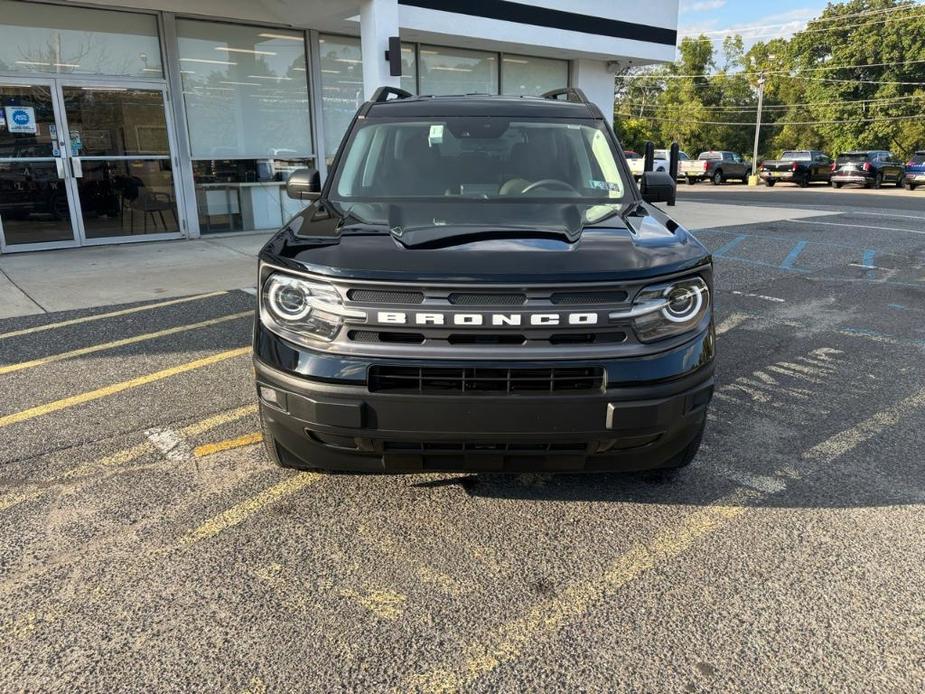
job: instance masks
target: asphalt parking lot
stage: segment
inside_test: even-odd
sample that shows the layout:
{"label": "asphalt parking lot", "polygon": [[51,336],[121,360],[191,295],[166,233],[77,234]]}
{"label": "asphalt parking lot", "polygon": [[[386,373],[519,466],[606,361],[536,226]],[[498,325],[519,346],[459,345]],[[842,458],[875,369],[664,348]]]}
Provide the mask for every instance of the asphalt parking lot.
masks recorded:
{"label": "asphalt parking lot", "polygon": [[[267,691],[922,691],[925,673],[925,197],[802,190],[697,187],[680,196],[742,206],[742,224],[697,232],[717,262],[718,387],[702,451],[693,466],[676,475],[360,476],[288,472],[269,465],[260,443],[248,353],[254,297],[243,291],[0,320],[0,690]],[[797,204],[831,211],[815,218],[748,224],[748,204]]]}

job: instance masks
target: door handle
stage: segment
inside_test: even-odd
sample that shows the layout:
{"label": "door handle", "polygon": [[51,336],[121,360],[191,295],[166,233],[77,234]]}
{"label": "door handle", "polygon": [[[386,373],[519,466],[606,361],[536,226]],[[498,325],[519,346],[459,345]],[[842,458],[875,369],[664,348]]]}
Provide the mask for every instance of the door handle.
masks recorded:
{"label": "door handle", "polygon": [[63,180],[66,176],[66,171],[65,164],[64,160],[60,158],[56,158],[55,161],[57,173],[58,178]]}
{"label": "door handle", "polygon": [[83,175],[81,159],[73,156],[70,160],[72,165],[72,171],[74,178],[82,178]]}

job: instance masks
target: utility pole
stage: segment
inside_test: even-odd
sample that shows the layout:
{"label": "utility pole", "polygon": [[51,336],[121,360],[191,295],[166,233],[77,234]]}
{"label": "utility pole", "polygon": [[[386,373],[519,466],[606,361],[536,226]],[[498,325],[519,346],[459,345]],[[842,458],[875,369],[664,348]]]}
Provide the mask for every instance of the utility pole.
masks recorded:
{"label": "utility pole", "polygon": [[760,132],[762,116],[763,100],[765,81],[765,76],[763,70],[758,81],[758,100],[754,146],[753,154],[752,173],[753,177],[757,175],[757,166]]}

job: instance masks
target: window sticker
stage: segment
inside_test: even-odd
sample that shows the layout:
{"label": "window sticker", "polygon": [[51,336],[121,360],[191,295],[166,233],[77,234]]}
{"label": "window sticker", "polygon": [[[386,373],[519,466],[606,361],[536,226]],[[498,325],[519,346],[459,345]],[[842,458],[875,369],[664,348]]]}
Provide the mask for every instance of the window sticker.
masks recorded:
{"label": "window sticker", "polygon": [[444,125],[440,124],[435,124],[430,126],[430,131],[428,141],[430,146],[438,145],[443,143],[444,131]]}
{"label": "window sticker", "polygon": [[588,182],[591,189],[600,190],[611,192],[619,192],[621,189],[621,184],[602,180],[592,179]]}
{"label": "window sticker", "polygon": [[12,133],[31,134],[37,134],[37,129],[34,108],[23,106],[6,106],[5,111],[8,131]]}

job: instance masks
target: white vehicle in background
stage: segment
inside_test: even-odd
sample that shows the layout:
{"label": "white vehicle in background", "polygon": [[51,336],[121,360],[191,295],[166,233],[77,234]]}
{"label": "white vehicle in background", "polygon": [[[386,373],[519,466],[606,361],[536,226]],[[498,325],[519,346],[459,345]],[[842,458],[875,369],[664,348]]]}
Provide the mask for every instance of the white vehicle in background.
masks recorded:
{"label": "white vehicle in background", "polygon": [[[668,172],[669,168],[670,151],[667,149],[655,149],[654,154],[653,165],[652,170],[658,172]],[[628,155],[628,161],[632,174],[637,180],[642,176],[645,160],[643,156],[637,154],[635,158]],[[679,154],[678,177],[681,178],[682,167],[684,162],[691,158],[682,150]]]}

